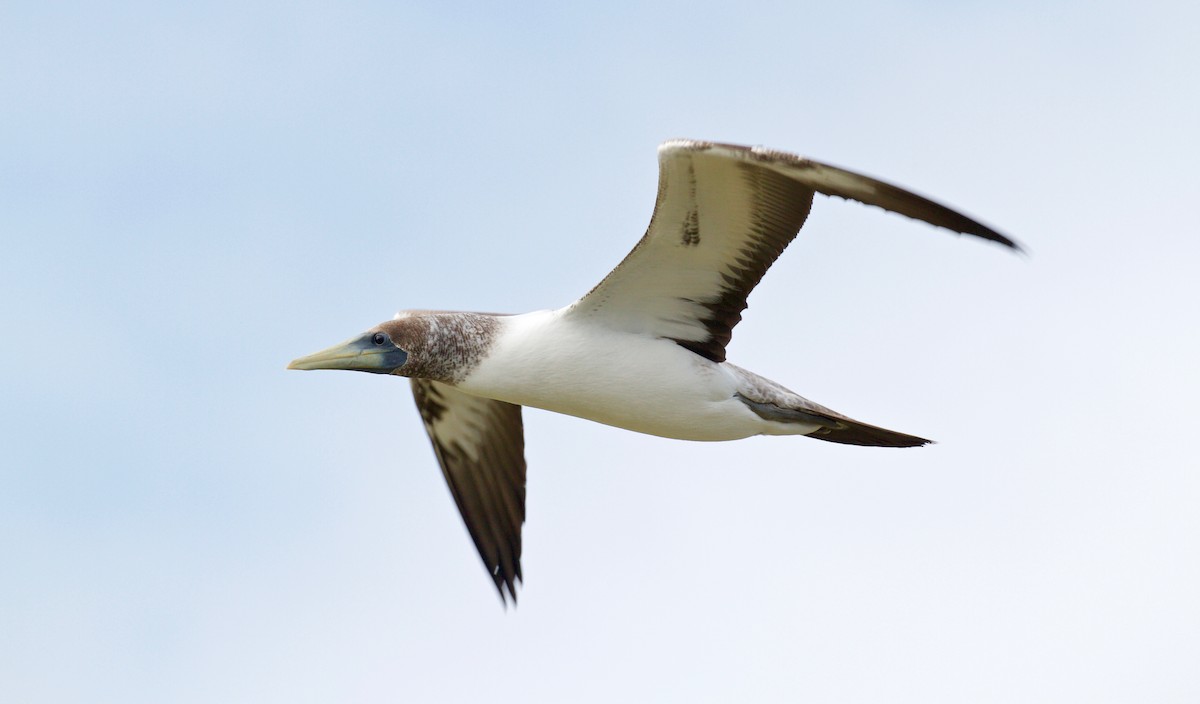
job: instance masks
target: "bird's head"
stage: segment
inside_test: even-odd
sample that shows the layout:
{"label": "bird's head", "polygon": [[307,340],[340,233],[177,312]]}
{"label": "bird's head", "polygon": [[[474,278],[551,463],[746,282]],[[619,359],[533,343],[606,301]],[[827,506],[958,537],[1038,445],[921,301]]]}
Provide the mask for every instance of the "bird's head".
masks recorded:
{"label": "bird's head", "polygon": [[405,366],[409,361],[412,347],[406,338],[410,337],[402,320],[390,320],[374,327],[359,335],[332,347],[292,361],[286,368],[304,370],[333,369],[360,371],[381,374],[394,374],[407,376]]}
{"label": "bird's head", "polygon": [[489,342],[496,333],[498,316],[491,314],[411,310],[399,312],[393,320],[386,321],[339,345],[293,361],[288,365],[288,369],[343,369],[434,380],[456,384],[480,361]]}

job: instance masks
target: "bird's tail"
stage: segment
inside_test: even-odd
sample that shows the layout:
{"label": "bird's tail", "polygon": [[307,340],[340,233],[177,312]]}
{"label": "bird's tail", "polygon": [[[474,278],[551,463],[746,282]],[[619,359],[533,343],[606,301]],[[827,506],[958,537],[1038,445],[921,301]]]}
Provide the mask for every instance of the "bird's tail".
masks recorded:
{"label": "bird's tail", "polygon": [[934,441],[859,422],[839,415],[827,419],[831,422],[806,436],[830,442],[864,446],[895,447],[917,447],[930,444]]}

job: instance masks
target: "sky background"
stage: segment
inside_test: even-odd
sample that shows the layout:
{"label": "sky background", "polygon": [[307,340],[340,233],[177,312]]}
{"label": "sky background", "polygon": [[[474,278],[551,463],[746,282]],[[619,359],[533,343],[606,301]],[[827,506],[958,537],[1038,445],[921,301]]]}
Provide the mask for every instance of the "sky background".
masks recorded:
{"label": "sky background", "polygon": [[[922,702],[1196,702],[1200,694],[1200,465],[1196,455],[1200,298],[1196,212],[1200,150],[1200,5],[1188,2],[719,2],[545,4],[246,2],[223,3],[0,3],[0,700],[7,702]],[[404,381],[362,374],[285,372],[285,364],[412,307],[520,312],[569,304],[612,268],[644,232],[656,193],[656,144],[674,136],[768,145],[859,170],[934,196],[1023,241],[1031,258],[843,201],[819,198],[805,230],[757,289],[730,348],[730,359],[845,414],[940,442],[919,451],[847,447],[792,437],[709,444],[665,440],[527,410],[528,510],[520,607],[503,609],[451,502]]]}

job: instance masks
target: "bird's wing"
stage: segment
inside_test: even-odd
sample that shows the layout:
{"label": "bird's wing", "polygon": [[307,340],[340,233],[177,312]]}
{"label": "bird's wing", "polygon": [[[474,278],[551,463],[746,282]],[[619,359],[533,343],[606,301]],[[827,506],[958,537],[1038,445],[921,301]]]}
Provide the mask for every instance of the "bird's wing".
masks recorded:
{"label": "bird's wing", "polygon": [[567,315],[585,317],[621,330],[669,339],[713,361],[724,362],[726,345],[746,306],[747,296],[803,225],[816,192],[880,207],[959,233],[973,235],[1019,249],[1015,242],[980,223],[939,204],[895,186],[858,174],[791,154],[755,147],[677,140],[664,143],[659,149],[660,173],[657,200],[647,232],[625,259],[595,288],[568,308]]}
{"label": "bird's wing", "polygon": [[447,483],[471,537],[502,598],[516,600],[516,582],[521,580],[521,533],[524,516],[526,470],[521,409],[519,405],[469,395],[441,382],[413,378],[411,383],[416,403]]}

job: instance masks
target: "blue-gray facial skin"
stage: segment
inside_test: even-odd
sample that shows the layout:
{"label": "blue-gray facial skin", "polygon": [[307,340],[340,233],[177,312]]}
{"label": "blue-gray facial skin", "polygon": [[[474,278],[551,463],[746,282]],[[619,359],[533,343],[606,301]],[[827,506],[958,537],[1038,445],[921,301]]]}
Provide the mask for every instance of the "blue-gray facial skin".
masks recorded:
{"label": "blue-gray facial skin", "polygon": [[294,360],[288,365],[289,369],[311,370],[320,369],[335,369],[359,371],[383,374],[392,374],[408,360],[408,353],[397,346],[386,332],[377,331],[365,333],[343,343],[311,355]]}

